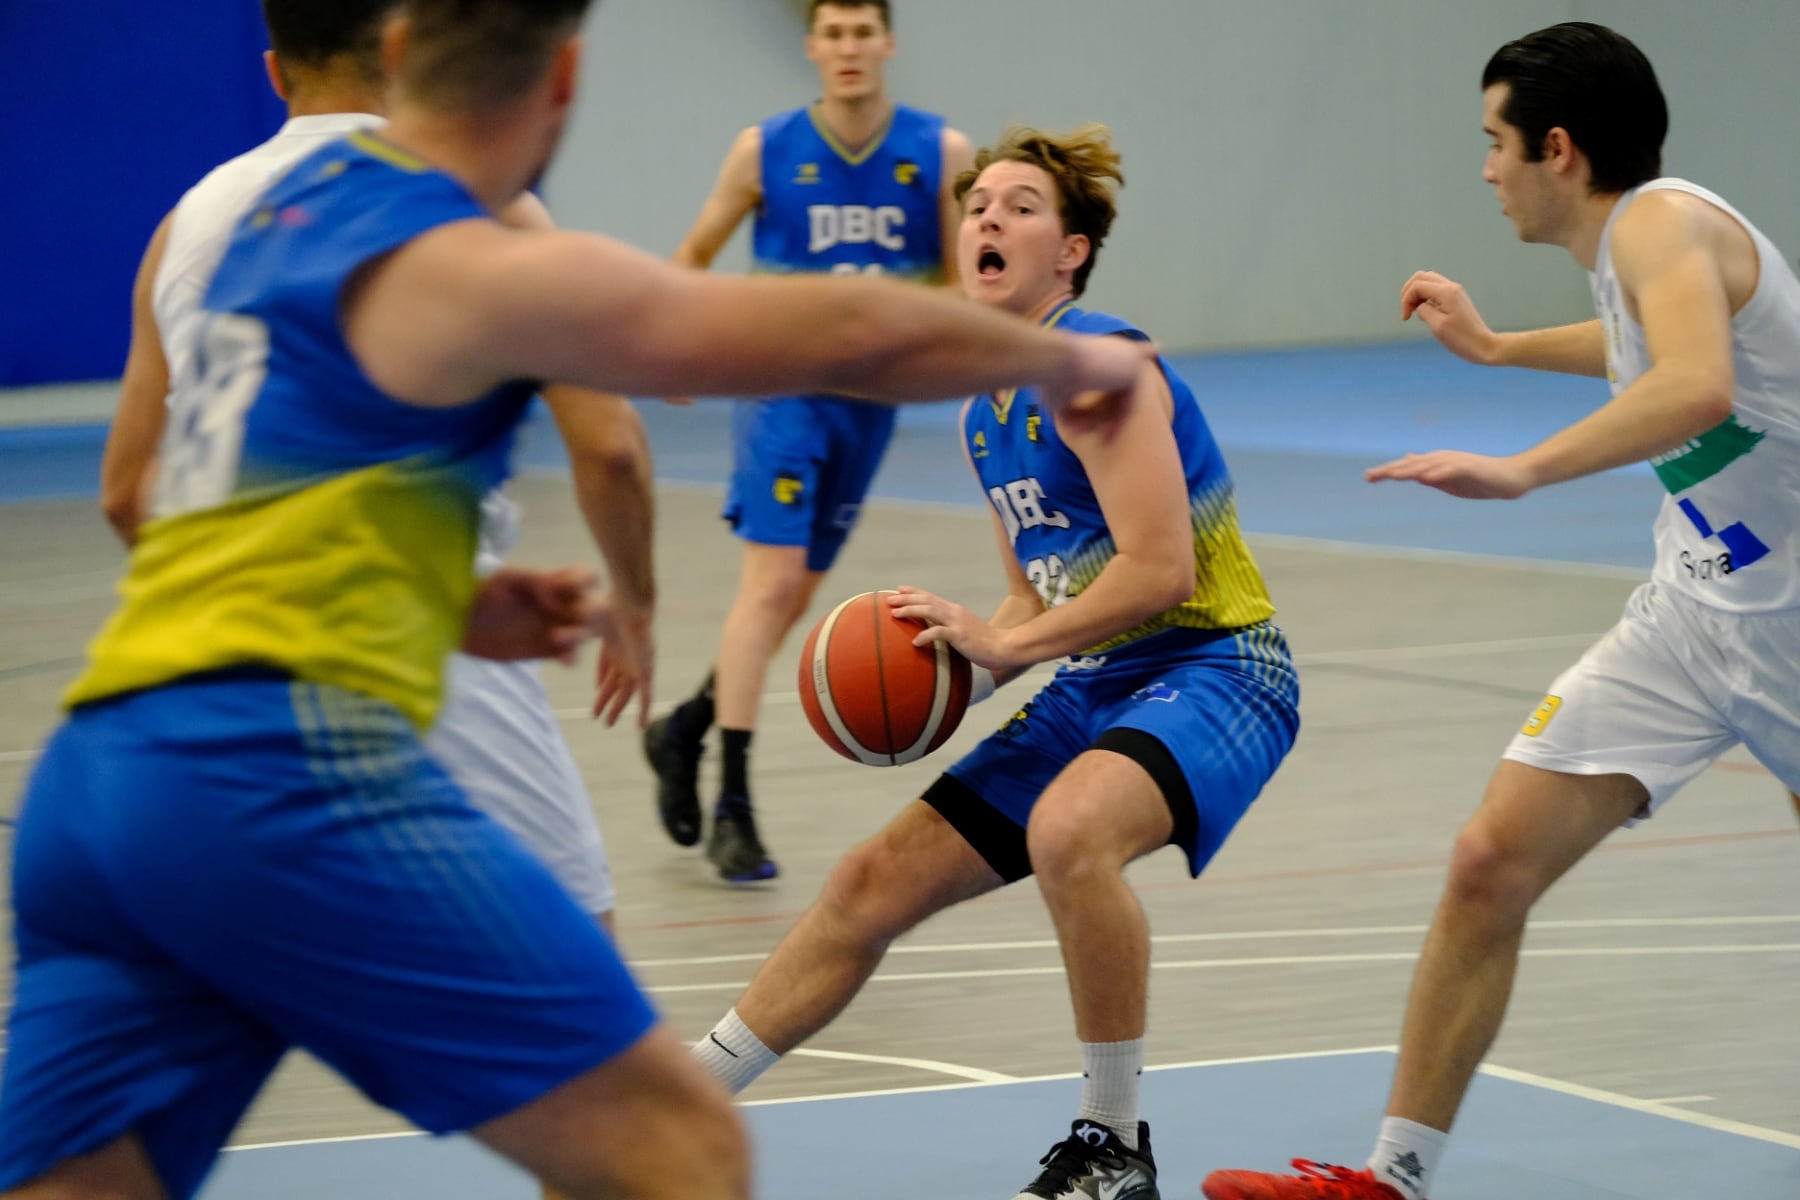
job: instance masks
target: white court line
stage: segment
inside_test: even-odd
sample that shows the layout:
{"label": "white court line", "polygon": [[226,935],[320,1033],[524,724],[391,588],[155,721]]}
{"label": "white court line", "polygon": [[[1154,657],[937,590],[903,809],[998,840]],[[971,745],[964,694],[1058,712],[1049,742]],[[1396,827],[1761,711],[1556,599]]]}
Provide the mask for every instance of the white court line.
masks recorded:
{"label": "white court line", "polygon": [[1644,1103],[1663,1106],[1693,1103],[1716,1102],[1719,1097],[1708,1095],[1692,1095],[1651,1099],[1645,1100]]}
{"label": "white court line", "polygon": [[[1760,954],[1800,953],[1800,943],[1769,943],[1647,947],[1610,947],[1522,950],[1521,958],[1544,958],[1671,957],[1689,955]],[[1218,969],[1323,965],[1350,965],[1413,961],[1419,956],[1416,951],[1382,953],[1224,958],[1151,963],[1152,970]],[[927,972],[877,973],[869,978],[869,983],[932,982],[938,981],[1062,975],[1066,969],[1060,964],[1054,966]],[[750,981],[721,982],[651,986],[644,990],[657,995],[717,991],[742,991]]]}
{"label": "white court line", "polygon": [[[1395,1053],[1398,1047],[1388,1045],[1337,1050],[1284,1053],[1182,1062],[1143,1067],[1146,1073],[1183,1069],[1350,1056],[1374,1053]],[[950,1091],[999,1086],[995,1083],[969,1082],[788,1097],[740,1102],[742,1107],[762,1107],[821,1101]],[[1006,1083],[1036,1083],[1080,1079],[1081,1071],[1013,1078]]]}
{"label": "white court line", "polygon": [[[1676,928],[1800,924],[1800,914],[1728,917],[1665,917],[1549,920],[1533,921],[1528,927],[1530,931],[1557,930]],[[1429,925],[1404,925],[1237,931],[1186,934],[1152,935],[1151,942],[1159,945],[1202,942],[1219,942],[1425,934]],[[915,945],[907,944],[890,947],[888,955],[984,952],[1022,950],[1061,949],[1054,939]],[[756,953],[659,959],[633,959],[633,968],[712,965],[740,962],[762,962],[768,957],[766,953]]]}
{"label": "white court line", "polygon": [[1735,1134],[1795,1149],[1800,1149],[1800,1136],[1679,1108],[1653,1101],[1640,1100],[1617,1093],[1496,1066],[1486,1065],[1480,1068],[1482,1074],[1539,1087],[1584,1099],[1592,1100],[1723,1132]]}
{"label": "white court line", "polygon": [[[1082,1077],[1080,1071],[1027,1077],[998,1077],[988,1080],[800,1096],[740,1102],[741,1107],[756,1107],[852,1098],[935,1092],[1074,1079]],[[1182,1062],[1144,1067],[1146,1072],[1357,1055],[1375,1053],[1395,1053],[1396,1047],[1387,1045],[1338,1050],[1285,1053]],[[250,1143],[228,1147],[226,1152],[232,1152],[427,1136],[418,1131],[392,1133],[336,1136],[263,1143]],[[830,1057],[846,1057],[833,1052]]]}
{"label": "white court line", "polygon": [[1003,1083],[1016,1082],[1018,1077],[992,1071],[939,1061],[906,1057],[877,1055],[799,1048],[789,1052],[789,1056],[800,1056],[863,1063],[893,1065],[949,1075],[981,1083]]}

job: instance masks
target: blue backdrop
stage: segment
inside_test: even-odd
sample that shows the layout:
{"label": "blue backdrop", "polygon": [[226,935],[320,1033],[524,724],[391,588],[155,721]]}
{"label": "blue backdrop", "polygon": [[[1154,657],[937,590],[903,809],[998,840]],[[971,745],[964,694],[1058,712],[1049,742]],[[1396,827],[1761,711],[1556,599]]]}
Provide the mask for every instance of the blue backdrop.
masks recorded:
{"label": "blue backdrop", "polygon": [[257,0],[0,0],[0,204],[0,387],[117,377],[128,342],[130,289],[143,248],[161,217],[206,170],[272,134],[284,112],[265,80],[260,55],[267,45]]}

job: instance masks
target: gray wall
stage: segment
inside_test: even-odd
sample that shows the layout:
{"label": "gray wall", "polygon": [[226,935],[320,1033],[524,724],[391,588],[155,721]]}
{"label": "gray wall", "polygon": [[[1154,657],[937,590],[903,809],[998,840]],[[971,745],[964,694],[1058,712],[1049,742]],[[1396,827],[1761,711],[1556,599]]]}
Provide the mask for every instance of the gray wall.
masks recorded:
{"label": "gray wall", "polygon": [[[1660,70],[1675,118],[1666,166],[1725,193],[1792,253],[1800,253],[1800,76],[1800,2],[1781,0],[1516,0],[1486,5],[1386,0],[896,0],[901,52],[891,72],[898,98],[942,111],[980,144],[1012,120],[1056,128],[1096,119],[1113,126],[1130,181],[1089,299],[1137,320],[1177,350],[1418,336],[1397,321],[1397,287],[1417,266],[1462,278],[1494,325],[1509,328],[1587,316],[1584,275],[1560,249],[1519,246],[1479,174],[1485,143],[1479,130],[1479,69],[1503,41],[1551,22],[1578,17],[1613,24],[1641,43]],[[548,194],[564,224],[605,230],[663,254],[673,249],[697,210],[732,136],[747,123],[816,95],[816,77],[800,51],[802,0],[602,0],[590,27],[585,100]],[[720,267],[742,268],[742,238]]]}

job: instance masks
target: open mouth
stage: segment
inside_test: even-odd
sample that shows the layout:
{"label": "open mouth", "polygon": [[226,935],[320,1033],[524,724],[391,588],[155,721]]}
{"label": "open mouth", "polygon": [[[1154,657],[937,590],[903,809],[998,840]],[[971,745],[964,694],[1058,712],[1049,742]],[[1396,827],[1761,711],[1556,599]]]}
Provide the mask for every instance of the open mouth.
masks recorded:
{"label": "open mouth", "polygon": [[977,273],[983,278],[996,278],[1003,274],[1005,269],[1005,261],[1003,256],[997,251],[992,248],[983,250],[979,256],[977,264]]}

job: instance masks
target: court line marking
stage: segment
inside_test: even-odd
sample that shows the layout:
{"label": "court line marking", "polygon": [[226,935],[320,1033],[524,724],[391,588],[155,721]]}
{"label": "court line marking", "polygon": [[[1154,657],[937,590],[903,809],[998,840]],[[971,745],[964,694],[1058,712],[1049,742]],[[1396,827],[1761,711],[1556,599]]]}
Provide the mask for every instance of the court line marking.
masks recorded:
{"label": "court line marking", "polygon": [[[1483,1064],[1477,1073],[1651,1115],[1800,1150],[1800,1136],[1684,1109],[1669,1104],[1638,1099],[1618,1093],[1492,1064]],[[1147,1072],[1398,1052],[1393,1044],[1338,1050],[1284,1053],[1203,1060],[1146,1066]],[[742,1107],[759,1107],[808,1102],[1005,1086],[1005,1082],[964,1082],[780,1098],[742,1102]],[[396,1133],[340,1136],[232,1146],[228,1152],[426,1136],[418,1130]],[[1034,1083],[1080,1078],[1080,1071],[1012,1079],[1008,1083]]]}
{"label": "court line marking", "polygon": [[[762,1107],[806,1102],[1003,1086],[1010,1084],[1057,1081],[1081,1078],[1080,1071],[1037,1076],[1019,1077],[998,1076],[994,1079],[837,1093],[831,1093],[739,1102],[741,1107]],[[1219,1066],[1396,1052],[1396,1046],[1387,1045],[1338,1050],[1295,1052],[1204,1060],[1147,1066],[1143,1070],[1150,1072],[1212,1066]],[[420,1130],[337,1136],[243,1144],[227,1147],[227,1153],[292,1147],[386,1140],[428,1136]],[[841,1057],[837,1051],[830,1056]]]}
{"label": "court line marking", "polygon": [[1685,1109],[1654,1101],[1641,1100],[1618,1093],[1494,1065],[1485,1065],[1479,1070],[1482,1074],[1539,1087],[1579,1098],[1605,1103],[1651,1115],[1669,1118],[1721,1132],[1734,1134],[1794,1149],[1800,1149],[1800,1136]]}
{"label": "court line marking", "polygon": [[1719,1097],[1708,1095],[1691,1095],[1650,1099],[1643,1101],[1645,1103],[1663,1106],[1678,1105],[1689,1103],[1716,1102]]}
{"label": "court line marking", "polygon": [[800,1056],[861,1063],[892,1065],[949,1075],[981,1083],[999,1083],[1018,1082],[1018,1077],[998,1072],[940,1061],[898,1056],[874,1055],[839,1051],[819,1050],[802,1047],[789,1052],[789,1056]]}
{"label": "court line marking", "polygon": [[[1800,915],[1763,915],[1731,917],[1677,917],[1544,920],[1530,922],[1528,931],[1672,928],[1695,928],[1800,924]],[[1422,935],[1430,930],[1426,924],[1208,932],[1204,933],[1151,935],[1153,946],[1189,943],[1400,935]],[[888,954],[940,954],[1024,950],[1060,949],[1055,939],[917,945],[906,944],[890,947]],[[769,954],[759,953],[632,960],[633,968],[694,966],[765,961]]]}
{"label": "court line marking", "polygon": [[[1397,1046],[1385,1045],[1336,1050],[1292,1052],[1191,1061],[1144,1066],[1144,1073],[1150,1073],[1184,1069],[1349,1056],[1377,1053],[1397,1053]],[[997,1086],[1002,1084],[982,1082],[950,1083],[756,1100],[739,1102],[742,1107],[761,1107],[810,1102],[960,1090]],[[1005,1081],[1013,1084],[1063,1081],[1082,1078],[1082,1073],[1078,1071],[1015,1078]]]}
{"label": "court line marking", "polygon": [[[1800,954],[1800,943],[1762,943],[1650,947],[1615,947],[1527,949],[1520,951],[1523,958],[1598,958],[1746,954]],[[1357,965],[1417,960],[1418,951],[1376,953],[1247,957],[1151,962],[1152,971],[1329,965]],[[878,973],[870,977],[868,983],[899,983],[1064,975],[1064,965],[1053,966],[924,972]],[[718,991],[742,991],[750,981],[736,981],[648,986],[643,990],[656,995]]]}

